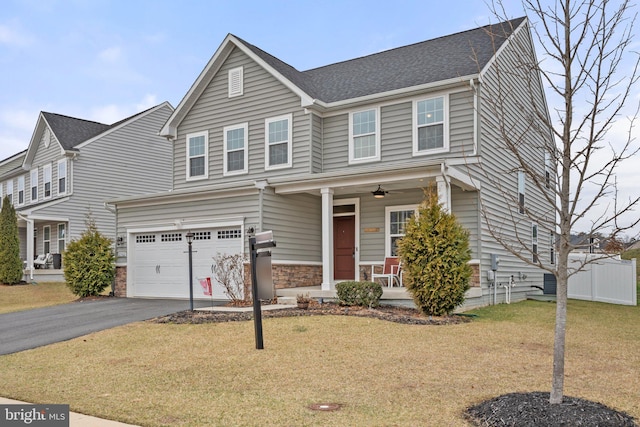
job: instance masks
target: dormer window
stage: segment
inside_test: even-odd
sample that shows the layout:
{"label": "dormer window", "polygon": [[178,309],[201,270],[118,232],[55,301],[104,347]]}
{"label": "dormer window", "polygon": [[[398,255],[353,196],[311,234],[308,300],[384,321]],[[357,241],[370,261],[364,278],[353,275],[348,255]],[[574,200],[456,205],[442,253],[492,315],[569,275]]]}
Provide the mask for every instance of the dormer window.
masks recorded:
{"label": "dormer window", "polygon": [[243,95],[243,67],[237,67],[229,70],[228,75],[228,96],[229,98]]}

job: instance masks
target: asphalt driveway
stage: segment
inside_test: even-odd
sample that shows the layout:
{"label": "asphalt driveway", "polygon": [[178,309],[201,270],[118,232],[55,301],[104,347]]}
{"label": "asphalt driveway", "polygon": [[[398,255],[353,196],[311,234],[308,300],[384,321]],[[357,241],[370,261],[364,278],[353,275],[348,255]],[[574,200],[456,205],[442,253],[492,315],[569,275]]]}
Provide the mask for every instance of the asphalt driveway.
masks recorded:
{"label": "asphalt driveway", "polygon": [[[189,309],[189,301],[179,300],[137,299],[127,298],[106,298],[101,300],[77,302],[49,307],[4,314],[0,314],[0,355],[13,353],[79,337],[94,332],[133,322],[140,321]],[[194,301],[195,308],[211,305],[211,301]]]}

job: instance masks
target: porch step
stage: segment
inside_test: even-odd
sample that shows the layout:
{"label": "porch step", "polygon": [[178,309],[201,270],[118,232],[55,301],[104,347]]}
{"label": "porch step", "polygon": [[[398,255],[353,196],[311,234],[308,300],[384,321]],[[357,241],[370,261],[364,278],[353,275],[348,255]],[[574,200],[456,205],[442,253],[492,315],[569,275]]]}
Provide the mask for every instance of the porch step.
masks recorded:
{"label": "porch step", "polygon": [[297,300],[296,297],[288,296],[278,296],[277,301],[278,299],[278,304],[287,305],[295,305],[297,304]]}

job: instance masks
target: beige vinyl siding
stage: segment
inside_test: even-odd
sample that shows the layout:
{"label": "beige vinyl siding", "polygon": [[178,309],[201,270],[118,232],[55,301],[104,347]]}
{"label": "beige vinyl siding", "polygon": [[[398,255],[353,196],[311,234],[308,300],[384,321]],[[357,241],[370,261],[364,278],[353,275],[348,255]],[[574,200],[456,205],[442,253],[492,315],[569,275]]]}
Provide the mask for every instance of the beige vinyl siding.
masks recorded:
{"label": "beige vinyl siding", "polygon": [[274,260],[305,262],[322,262],[322,240],[321,197],[307,194],[285,195],[277,195],[269,191],[265,191],[263,203],[263,218],[264,230],[273,230],[277,246],[272,252]]}
{"label": "beige vinyl siding", "polygon": [[[214,182],[232,182],[250,179],[260,179],[277,176],[295,175],[308,172],[310,168],[310,133],[309,118],[300,106],[300,98],[238,49],[234,49],[220,69],[178,127],[178,134],[174,144],[174,183],[176,189],[202,185]],[[292,137],[292,168],[265,171],[265,119],[280,116],[293,113]],[[249,149],[248,174],[223,177],[223,127],[248,122]],[[208,131],[209,137],[209,175],[207,180],[186,181],[185,134]],[[228,99],[228,70],[243,66],[244,84],[244,94]]]}
{"label": "beige vinyl siding", "polygon": [[323,172],[323,122],[321,118],[315,114],[311,114],[311,123],[312,135],[311,139],[312,143],[311,150],[311,173],[319,173]]}
{"label": "beige vinyl siding", "polygon": [[[130,195],[156,192],[169,190],[171,185],[171,144],[156,134],[171,113],[171,108],[167,105],[138,118],[110,133],[79,148],[79,154],[75,159],[67,158],[67,194],[56,202],[57,190],[57,161],[62,157],[54,157],[49,150],[42,150],[44,146],[40,144],[34,164],[42,168],[42,162],[50,161],[52,166],[52,203],[38,210],[38,215],[68,219],[67,240],[78,237],[86,228],[86,217],[90,213],[100,231],[110,238],[115,238],[115,215],[104,208],[104,202],[109,199]],[[43,195],[42,171],[39,171],[40,178],[39,193]],[[42,232],[38,230],[38,245],[42,246]]]}
{"label": "beige vinyl siding", "polygon": [[[449,109],[448,113],[449,123],[449,140],[450,148],[449,152],[423,155],[413,157],[413,104],[411,100],[385,105],[380,108],[380,115],[381,161],[386,165],[395,162],[401,162],[405,165],[409,162],[421,163],[434,158],[442,159],[458,157],[462,155],[472,155],[473,151],[474,125],[474,114],[473,93],[468,90],[460,92],[449,93]],[[328,171],[348,168],[349,128],[348,113],[324,118],[324,148],[323,170]],[[425,94],[425,98],[431,95]]]}
{"label": "beige vinyl siding", "polygon": [[[518,236],[524,241],[530,242],[532,220],[527,216],[519,214],[517,204],[505,197],[497,186],[512,192],[513,196],[517,201],[517,174],[514,169],[519,166],[513,155],[502,148],[500,141],[499,123],[489,104],[482,101],[483,94],[496,92],[499,88],[510,95],[502,98],[509,104],[505,115],[510,136],[521,139],[519,143],[530,148],[523,154],[525,162],[539,169],[539,173],[544,177],[544,138],[550,136],[538,135],[526,128],[527,121],[531,114],[531,103],[527,86],[527,77],[513,75],[522,71],[522,67],[517,66],[516,51],[520,54],[531,48],[527,31],[520,31],[513,42],[507,45],[495,62],[483,76],[479,99],[480,121],[480,146],[483,157],[482,170],[475,175],[482,181],[482,195],[485,213],[494,224],[508,223],[504,229],[518,230],[503,235],[506,239],[516,240]],[[501,255],[499,275],[507,278],[511,275],[518,276],[520,272],[527,274],[527,282],[541,284],[543,271],[535,267],[526,265],[508,252],[490,235],[486,220],[482,219],[482,254],[481,258],[484,270],[490,267],[490,253],[496,253]],[[554,217],[553,207],[542,196],[531,180],[527,178],[525,196],[525,206],[538,214],[550,218]],[[548,262],[549,231],[539,222],[538,253],[543,261]],[[542,87],[538,87],[535,102],[545,109]],[[536,76],[530,76],[533,82],[539,82]],[[486,277],[481,277],[482,283],[486,286]]]}
{"label": "beige vinyl siding", "polygon": [[[118,236],[126,238],[127,229],[146,228],[151,227],[172,229],[176,227],[176,220],[181,223],[183,229],[188,229],[189,224],[214,224],[234,218],[244,218],[244,230],[251,226],[256,227],[259,220],[259,197],[256,189],[255,194],[235,197],[215,198],[214,197],[204,200],[187,200],[183,199],[173,202],[169,202],[151,206],[130,206],[120,207],[118,211],[117,232]],[[118,252],[117,263],[121,265],[126,263],[126,250],[121,249],[127,245],[124,241]],[[244,242],[245,252],[248,255],[246,242]]]}

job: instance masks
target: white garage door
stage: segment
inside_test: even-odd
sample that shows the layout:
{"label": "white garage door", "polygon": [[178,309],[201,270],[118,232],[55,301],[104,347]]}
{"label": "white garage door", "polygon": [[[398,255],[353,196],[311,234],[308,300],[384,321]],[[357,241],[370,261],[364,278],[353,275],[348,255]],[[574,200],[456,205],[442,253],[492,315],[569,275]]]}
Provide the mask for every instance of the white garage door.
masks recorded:
{"label": "white garage door", "polygon": [[[142,297],[177,298],[189,298],[189,282],[188,247],[185,236],[187,231],[174,231],[139,233],[133,236],[134,253],[130,260],[129,271],[133,273],[131,283],[133,287],[133,296]],[[242,230],[239,226],[197,230],[191,230],[195,236],[192,244],[193,268],[193,292],[194,298],[208,298],[199,282],[201,278],[211,277],[214,299],[226,299],[222,286],[216,282],[213,272],[213,258],[217,253],[238,254],[242,252]]]}

